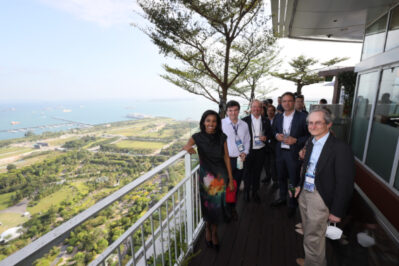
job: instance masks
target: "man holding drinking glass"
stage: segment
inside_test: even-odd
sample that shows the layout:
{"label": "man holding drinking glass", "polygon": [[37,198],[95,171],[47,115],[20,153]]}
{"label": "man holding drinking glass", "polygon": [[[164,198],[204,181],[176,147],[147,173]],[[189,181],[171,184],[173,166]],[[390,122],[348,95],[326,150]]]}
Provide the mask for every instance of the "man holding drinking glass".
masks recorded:
{"label": "man holding drinking glass", "polygon": [[260,197],[258,192],[260,184],[260,177],[264,162],[265,162],[266,150],[266,141],[272,137],[272,131],[269,120],[261,115],[262,109],[262,102],[256,99],[251,102],[251,115],[243,118],[242,120],[246,122],[248,126],[250,135],[250,151],[244,163],[244,186],[245,194],[244,194],[246,201],[250,201],[250,195],[252,191],[252,197],[255,202],[260,203]]}
{"label": "man holding drinking glass", "polygon": [[[282,95],[282,104],[284,111],[284,113],[276,117],[273,126],[274,135],[277,141],[276,148],[276,164],[280,190],[278,199],[272,202],[271,206],[276,207],[287,203],[288,189],[296,190],[295,189],[299,181],[299,175],[301,163],[299,159],[299,152],[303,147],[309,136],[306,121],[306,114],[304,113],[295,111],[294,107],[295,101],[294,93],[287,92]],[[296,199],[293,196],[288,199],[288,216],[291,217],[295,214],[296,208],[298,204]]]}

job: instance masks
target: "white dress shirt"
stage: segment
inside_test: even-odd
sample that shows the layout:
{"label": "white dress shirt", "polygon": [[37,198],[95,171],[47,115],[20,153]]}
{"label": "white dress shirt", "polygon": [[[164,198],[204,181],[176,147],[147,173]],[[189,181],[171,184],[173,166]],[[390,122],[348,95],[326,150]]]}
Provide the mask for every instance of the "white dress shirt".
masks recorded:
{"label": "white dress shirt", "polygon": [[[288,117],[284,111],[283,118],[283,135],[284,133],[284,132],[290,136],[290,134],[292,122],[294,115],[295,111],[293,111]],[[282,142],[281,144],[281,148],[286,149],[290,149],[290,146]]]}
{"label": "white dress shirt", "polygon": [[247,123],[239,119],[235,125],[232,122],[229,117],[227,117],[222,120],[222,128],[223,132],[227,135],[227,142],[229,154],[229,157],[237,157],[241,154],[240,153],[237,146],[235,142],[235,133],[234,126],[235,126],[237,130],[237,134],[241,141],[244,146],[244,153],[247,154],[249,153],[250,143],[250,136],[248,127]]}
{"label": "white dress shirt", "polygon": [[260,115],[258,118],[255,118],[251,113],[252,127],[252,137],[253,135],[252,142],[252,149],[260,149],[264,147],[266,143],[262,142],[261,141],[261,145],[255,145],[255,136],[263,136],[262,127],[262,119]]}

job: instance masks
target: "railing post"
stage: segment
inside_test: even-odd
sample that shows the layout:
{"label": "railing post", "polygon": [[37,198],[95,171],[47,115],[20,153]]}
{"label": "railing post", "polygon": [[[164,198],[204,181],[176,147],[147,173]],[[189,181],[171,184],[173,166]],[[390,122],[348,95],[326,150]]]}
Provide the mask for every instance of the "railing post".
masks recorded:
{"label": "railing post", "polygon": [[185,195],[186,199],[186,209],[187,233],[188,247],[189,249],[193,241],[193,223],[192,196],[192,188],[191,167],[191,157],[189,153],[188,152],[185,156],[185,177],[191,177],[187,180],[186,185]]}

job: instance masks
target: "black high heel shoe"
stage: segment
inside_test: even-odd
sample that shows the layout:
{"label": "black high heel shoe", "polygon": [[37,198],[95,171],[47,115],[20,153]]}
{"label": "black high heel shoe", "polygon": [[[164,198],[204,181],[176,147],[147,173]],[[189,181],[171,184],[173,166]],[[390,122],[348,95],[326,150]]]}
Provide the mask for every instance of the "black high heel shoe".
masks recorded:
{"label": "black high heel shoe", "polygon": [[209,240],[209,242],[206,238],[207,233],[211,234],[210,228],[206,227],[205,230],[205,241],[206,245],[208,248],[212,248],[213,246],[212,240]]}
{"label": "black high heel shoe", "polygon": [[206,246],[209,248],[212,248],[213,246],[213,245],[212,241],[209,241],[205,239]]}
{"label": "black high heel shoe", "polygon": [[[220,248],[219,241],[217,240],[218,243],[215,244],[213,240],[212,240],[212,244],[214,249],[217,251],[219,251]],[[216,240],[217,238],[218,240],[217,234],[216,236]],[[212,239],[214,238],[212,234]]]}

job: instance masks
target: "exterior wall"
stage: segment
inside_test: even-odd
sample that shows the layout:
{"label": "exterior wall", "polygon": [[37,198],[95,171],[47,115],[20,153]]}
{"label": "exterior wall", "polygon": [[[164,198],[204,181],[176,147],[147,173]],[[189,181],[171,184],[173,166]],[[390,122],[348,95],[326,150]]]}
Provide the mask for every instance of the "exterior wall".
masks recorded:
{"label": "exterior wall", "polygon": [[357,87],[354,99],[350,137],[350,143],[357,159],[356,168],[356,183],[394,228],[399,232],[399,217],[398,213],[399,203],[399,168],[398,164],[399,156],[399,34],[399,4],[389,9],[372,23],[366,27],[362,55],[362,61],[354,68],[358,75]]}

